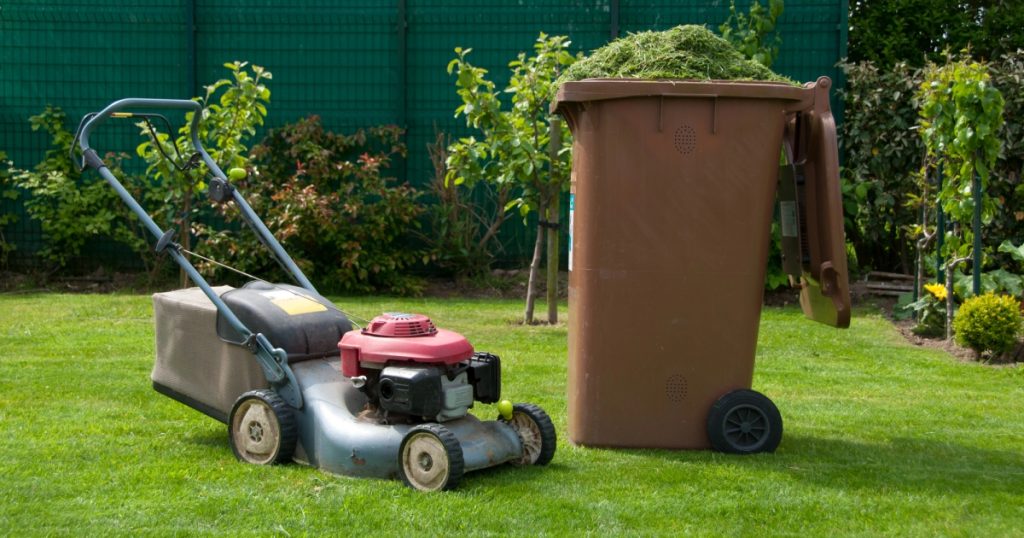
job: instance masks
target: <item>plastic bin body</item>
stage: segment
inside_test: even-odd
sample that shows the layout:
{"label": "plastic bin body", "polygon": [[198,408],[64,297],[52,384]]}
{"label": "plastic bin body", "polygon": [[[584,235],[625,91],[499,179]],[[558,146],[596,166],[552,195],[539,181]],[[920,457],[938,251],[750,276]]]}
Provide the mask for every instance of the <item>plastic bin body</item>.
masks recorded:
{"label": "plastic bin body", "polygon": [[569,298],[569,436],[574,443],[596,446],[675,448],[709,448],[706,430],[708,411],[717,399],[731,390],[751,387],[756,344],[785,122],[794,108],[807,107],[814,90],[771,84],[691,83],[612,81],[584,81],[563,85],[554,107],[568,119],[574,137]]}

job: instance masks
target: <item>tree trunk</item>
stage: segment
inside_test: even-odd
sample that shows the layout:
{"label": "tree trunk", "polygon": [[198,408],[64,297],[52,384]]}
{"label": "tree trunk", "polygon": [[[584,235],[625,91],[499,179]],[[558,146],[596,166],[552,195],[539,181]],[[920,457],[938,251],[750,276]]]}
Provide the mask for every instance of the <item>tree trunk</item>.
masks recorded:
{"label": "tree trunk", "polygon": [[[530,267],[524,316],[524,323],[529,324],[534,324],[534,307],[536,291],[536,285],[543,248],[545,227],[540,223],[538,223],[534,251]],[[542,220],[545,213],[545,207],[538,207],[538,219]]]}
{"label": "tree trunk", "polygon": [[953,335],[952,324],[954,307],[953,274],[956,266],[972,259],[969,257],[955,257],[947,263],[945,272],[946,280],[945,284],[947,293],[946,304],[946,312],[945,335],[947,340],[952,339]]}
{"label": "tree trunk", "polygon": [[946,270],[946,280],[945,284],[947,293],[946,300],[945,339],[949,340],[953,337],[952,328],[953,309],[954,301],[954,295],[952,287],[953,283],[953,265],[948,263]]}

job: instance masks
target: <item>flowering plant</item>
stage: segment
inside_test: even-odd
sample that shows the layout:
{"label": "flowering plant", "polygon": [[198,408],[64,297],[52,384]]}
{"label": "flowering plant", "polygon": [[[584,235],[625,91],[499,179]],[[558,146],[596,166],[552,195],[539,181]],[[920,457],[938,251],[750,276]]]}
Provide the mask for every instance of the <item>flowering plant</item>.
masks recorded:
{"label": "flowering plant", "polygon": [[945,308],[945,302],[949,293],[944,285],[937,283],[924,284],[925,293],[916,301],[905,306],[906,309],[911,310],[915,313],[918,323],[913,329],[914,334],[932,337],[944,334],[946,313]]}
{"label": "flowering plant", "polygon": [[924,284],[925,291],[926,290],[939,301],[945,301],[947,298],[947,292],[946,287],[942,284],[936,283]]}

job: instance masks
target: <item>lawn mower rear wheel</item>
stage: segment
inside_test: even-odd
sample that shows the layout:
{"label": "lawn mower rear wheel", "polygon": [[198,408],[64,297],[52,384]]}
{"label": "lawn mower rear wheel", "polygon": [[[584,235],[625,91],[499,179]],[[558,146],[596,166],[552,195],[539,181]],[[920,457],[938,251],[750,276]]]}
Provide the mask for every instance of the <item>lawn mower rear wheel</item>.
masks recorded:
{"label": "lawn mower rear wheel", "polygon": [[240,460],[251,464],[264,465],[282,463],[291,460],[297,441],[297,424],[292,410],[275,391],[267,389],[260,389],[243,393],[236,401],[229,416],[228,429],[230,444],[235,455]]}
{"label": "lawn mower rear wheel", "polygon": [[550,418],[542,408],[533,404],[520,403],[513,406],[512,418],[506,422],[517,432],[523,447],[523,456],[518,460],[513,460],[511,464],[520,466],[531,465],[547,465],[551,460],[555,452],[557,440],[554,426]]}

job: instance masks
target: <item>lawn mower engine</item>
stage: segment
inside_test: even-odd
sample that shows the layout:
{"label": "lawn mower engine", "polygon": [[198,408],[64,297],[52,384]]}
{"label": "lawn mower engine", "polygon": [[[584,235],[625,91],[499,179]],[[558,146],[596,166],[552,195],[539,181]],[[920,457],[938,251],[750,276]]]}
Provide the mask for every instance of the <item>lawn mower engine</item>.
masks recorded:
{"label": "lawn mower engine", "polygon": [[475,401],[494,404],[500,397],[500,361],[497,356],[485,353],[476,353],[466,338],[457,333],[437,328],[427,316],[416,314],[386,313],[375,318],[362,330],[345,332],[338,345],[341,352],[342,374],[367,395],[371,409],[380,410],[386,422],[444,422],[465,416]]}

